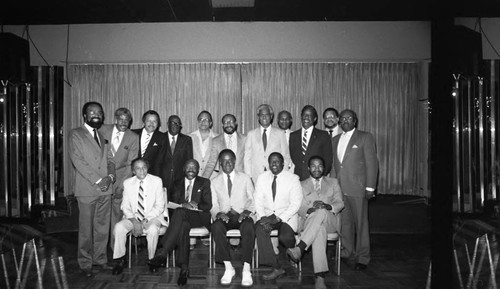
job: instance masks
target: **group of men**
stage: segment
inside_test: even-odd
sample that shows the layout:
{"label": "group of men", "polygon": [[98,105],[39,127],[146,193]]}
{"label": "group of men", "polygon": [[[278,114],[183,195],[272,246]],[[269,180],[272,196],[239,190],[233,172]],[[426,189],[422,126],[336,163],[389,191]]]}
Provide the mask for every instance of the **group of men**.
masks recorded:
{"label": "group of men", "polygon": [[[79,207],[78,263],[87,277],[93,276],[92,266],[97,265],[104,269],[112,269],[112,274],[120,274],[126,264],[125,250],[126,237],[129,232],[135,236],[147,235],[149,269],[154,272],[165,265],[167,255],[175,249],[178,253],[177,264],[181,269],[177,282],[180,286],[186,284],[189,274],[190,229],[204,226],[211,231],[215,244],[215,261],[226,265],[220,284],[229,285],[236,274],[226,236],[228,230],[237,229],[241,231],[241,248],[243,265],[241,280],[242,286],[251,286],[253,282],[250,266],[256,241],[260,264],[271,266],[273,271],[262,276],[264,280],[274,280],[285,273],[278,259],[278,243],[284,247],[289,258],[297,263],[311,247],[317,288],[327,288],[324,279],[328,269],[326,254],[327,233],[341,231],[343,247],[341,257],[354,260],[356,270],[364,270],[370,260],[368,220],[368,200],[374,196],[378,174],[378,163],[374,138],[371,134],[357,129],[358,120],[355,111],[345,110],[340,113],[330,107],[323,112],[325,130],[317,129],[318,113],[312,105],[305,105],[301,112],[301,128],[291,133],[292,115],[287,110],[278,113],[278,127],[273,126],[274,112],[270,105],[262,104],[257,109],[259,126],[244,135],[237,131],[238,125],[235,115],[227,114],[222,117],[222,134],[218,135],[212,131],[213,119],[209,111],[202,111],[198,116],[198,129],[188,135],[181,133],[182,123],[178,115],[169,116],[165,134],[158,130],[161,125],[159,114],[151,109],[142,116],[143,129],[130,130],[132,116],[127,108],[116,109],[114,125],[103,125],[104,117],[102,106],[96,102],[87,102],[82,109],[84,124],[70,132],[70,156],[75,170],[74,191]],[[108,265],[107,252],[108,239],[113,252],[113,267]],[[278,232],[277,242],[270,234],[274,229]]]}

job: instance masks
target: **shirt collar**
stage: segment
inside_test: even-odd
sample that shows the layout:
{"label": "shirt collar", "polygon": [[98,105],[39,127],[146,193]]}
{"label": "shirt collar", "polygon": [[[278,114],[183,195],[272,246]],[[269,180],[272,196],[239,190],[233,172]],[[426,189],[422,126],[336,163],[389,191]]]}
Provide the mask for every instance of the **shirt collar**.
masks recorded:
{"label": "shirt collar", "polygon": [[93,128],[86,123],[84,123],[84,127],[93,135],[93,132],[94,128]]}
{"label": "shirt collar", "polygon": [[307,131],[308,135],[311,135],[312,131],[314,127],[315,126],[313,126],[309,127],[308,129],[306,129],[302,127],[302,136],[304,133],[304,131]]}
{"label": "shirt collar", "polygon": [[142,134],[142,135],[146,135],[149,134],[151,135],[155,132],[150,133],[144,128],[143,127]]}
{"label": "shirt collar", "polygon": [[266,133],[269,133],[271,131],[272,125],[268,126],[270,127],[265,128],[262,126],[260,126],[261,135],[263,133],[264,129],[266,129]]}
{"label": "shirt collar", "polygon": [[350,137],[351,137],[354,132],[356,129],[356,128],[353,129],[347,132],[343,132],[344,135]]}

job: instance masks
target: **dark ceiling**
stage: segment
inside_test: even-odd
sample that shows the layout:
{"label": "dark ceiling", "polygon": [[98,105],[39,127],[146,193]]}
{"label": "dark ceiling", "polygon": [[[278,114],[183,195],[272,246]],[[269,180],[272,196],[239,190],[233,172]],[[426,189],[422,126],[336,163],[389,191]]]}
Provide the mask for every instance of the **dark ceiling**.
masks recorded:
{"label": "dark ceiling", "polygon": [[410,1],[380,0],[375,1],[367,0],[255,0],[255,6],[250,8],[212,8],[212,0],[45,0],[7,0],[10,6],[4,5],[0,8],[0,24],[5,25],[75,24],[100,23],[141,23],[164,22],[247,21],[399,21],[408,20],[412,21],[431,20],[439,13],[434,11],[444,11],[458,17],[492,17],[500,15],[500,0],[477,0],[473,2],[469,0],[457,0],[447,7],[441,8],[446,2],[435,0],[414,0]]}

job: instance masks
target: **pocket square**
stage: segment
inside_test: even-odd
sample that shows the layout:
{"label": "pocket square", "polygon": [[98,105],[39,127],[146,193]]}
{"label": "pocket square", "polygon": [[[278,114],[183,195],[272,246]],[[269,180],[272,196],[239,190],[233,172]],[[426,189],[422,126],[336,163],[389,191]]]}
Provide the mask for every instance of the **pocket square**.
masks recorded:
{"label": "pocket square", "polygon": [[353,148],[360,148],[356,145],[353,145],[352,149]]}
{"label": "pocket square", "polygon": [[158,146],[158,145],[155,141],[153,145],[154,146]]}
{"label": "pocket square", "polygon": [[127,150],[128,150],[128,146],[125,146],[124,149]]}

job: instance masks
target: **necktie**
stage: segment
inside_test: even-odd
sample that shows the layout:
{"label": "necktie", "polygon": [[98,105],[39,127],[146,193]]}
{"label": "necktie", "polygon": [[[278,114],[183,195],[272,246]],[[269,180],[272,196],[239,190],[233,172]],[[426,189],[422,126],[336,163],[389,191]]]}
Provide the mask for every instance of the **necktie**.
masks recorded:
{"label": "necktie", "polygon": [[276,180],[277,176],[275,175],[273,179],[272,185],[272,189],[273,201],[275,200],[276,192]]}
{"label": "necktie", "polygon": [[320,190],[320,180],[315,179],[314,188],[315,192],[319,192]]}
{"label": "necktie", "polygon": [[138,197],[137,216],[138,221],[142,221],[143,220],[145,216],[144,199],[144,191],[142,186],[143,182],[144,181],[140,181],[139,189],[138,193]]}
{"label": "necktie", "polygon": [[231,196],[232,184],[231,179],[229,174],[227,174],[227,184],[229,197]]}
{"label": "necktie", "polygon": [[112,141],[112,145],[111,149],[113,154],[113,157],[116,153],[120,143],[119,136],[120,138],[120,132],[117,132],[115,136]]}
{"label": "necktie", "polygon": [[172,136],[171,148],[172,154],[174,153],[175,149],[176,142],[175,140],[175,136]]}
{"label": "necktie", "polygon": [[234,151],[232,145],[232,135],[228,135],[228,148]]}
{"label": "necktie", "polygon": [[189,182],[188,186],[186,190],[185,199],[186,202],[190,202],[191,193],[192,189],[192,180],[189,180]]}
{"label": "necktie", "polygon": [[304,155],[306,154],[307,146],[307,131],[305,131],[302,139],[302,154]]}
{"label": "necktie", "polygon": [[333,130],[331,128],[329,131],[330,137],[333,137],[332,132],[333,134]]}
{"label": "necktie", "polygon": [[265,152],[267,145],[267,137],[266,133],[267,129],[264,129],[264,131],[262,135],[262,139],[264,150]]}
{"label": "necktie", "polygon": [[99,147],[101,147],[98,136],[97,135],[97,131],[94,127],[93,131],[94,133],[94,138],[97,143]]}
{"label": "necktie", "polygon": [[151,134],[149,133],[147,133],[145,138],[144,142],[141,147],[141,155],[143,158],[148,145],[151,138]]}

